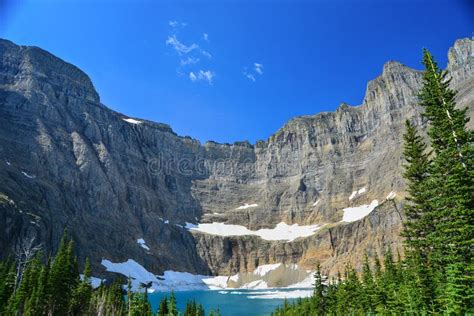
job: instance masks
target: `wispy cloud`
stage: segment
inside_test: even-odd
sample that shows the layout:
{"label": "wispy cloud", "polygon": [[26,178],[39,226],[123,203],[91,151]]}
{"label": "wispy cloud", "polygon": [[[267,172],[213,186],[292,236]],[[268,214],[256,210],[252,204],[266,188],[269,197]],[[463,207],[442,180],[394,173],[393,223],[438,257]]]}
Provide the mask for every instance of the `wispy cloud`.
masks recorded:
{"label": "wispy cloud", "polygon": [[198,58],[192,57],[188,57],[184,59],[181,59],[180,62],[180,66],[185,67],[183,66],[192,65],[197,63],[201,60]]}
{"label": "wispy cloud", "polygon": [[205,81],[209,83],[211,86],[213,83],[213,79],[215,75],[213,71],[209,70],[203,71],[205,70],[199,70],[199,72],[190,72],[189,74],[189,78],[192,82],[201,81]]}
{"label": "wispy cloud", "polygon": [[187,54],[194,50],[199,48],[198,44],[192,43],[192,44],[188,46],[184,44],[177,39],[176,35],[171,35],[173,36],[168,36],[168,39],[166,40],[166,44],[172,47],[179,54]]}
{"label": "wispy cloud", "polygon": [[[211,70],[197,70],[202,67],[197,65],[202,63],[209,64],[209,61],[201,60],[201,58],[205,57],[205,59],[212,59],[212,54],[207,50],[196,43],[193,42],[189,44],[184,43],[178,39],[179,30],[183,28],[188,24],[174,20],[172,20],[167,23],[171,28],[170,34],[167,38],[165,43],[175,51],[179,57],[179,62],[177,71],[178,75],[182,75],[184,71],[183,67],[187,69],[188,77],[192,82],[202,81],[212,85],[214,80],[215,72]],[[200,44],[205,47],[207,42],[209,42],[209,37],[208,33],[202,33],[202,36]]]}
{"label": "wispy cloud", "polygon": [[252,81],[255,82],[256,80],[255,76],[253,74],[245,73],[244,74],[245,76]]}
{"label": "wispy cloud", "polygon": [[264,75],[263,74],[263,69],[264,67],[262,63],[259,63],[255,62],[250,70],[249,71],[247,67],[244,67],[243,75],[248,79],[252,81],[252,82],[256,82],[258,76]]}
{"label": "wispy cloud", "polygon": [[188,24],[174,20],[172,20],[168,22],[168,25],[175,29],[183,28]]}
{"label": "wispy cloud", "polygon": [[206,57],[210,59],[212,58],[212,56],[208,51],[201,49],[200,50],[201,54]]}

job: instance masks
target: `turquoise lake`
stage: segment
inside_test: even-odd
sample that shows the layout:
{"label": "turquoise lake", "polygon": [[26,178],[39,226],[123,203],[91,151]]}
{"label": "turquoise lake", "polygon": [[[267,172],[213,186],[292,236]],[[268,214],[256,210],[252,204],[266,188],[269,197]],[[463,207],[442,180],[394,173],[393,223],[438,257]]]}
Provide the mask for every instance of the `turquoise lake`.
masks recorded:
{"label": "turquoise lake", "polygon": [[[178,309],[183,312],[187,301],[194,300],[202,304],[207,315],[211,309],[219,308],[221,316],[263,316],[270,315],[276,308],[284,303],[284,298],[272,298],[265,299],[256,297],[264,295],[277,295],[283,292],[294,292],[296,289],[268,289],[262,290],[240,289],[234,290],[226,290],[220,291],[216,290],[208,291],[181,291],[175,292],[178,304]],[[168,292],[155,292],[148,295],[154,312],[158,309],[159,303],[162,298],[171,294]],[[290,302],[296,299],[286,299]]]}

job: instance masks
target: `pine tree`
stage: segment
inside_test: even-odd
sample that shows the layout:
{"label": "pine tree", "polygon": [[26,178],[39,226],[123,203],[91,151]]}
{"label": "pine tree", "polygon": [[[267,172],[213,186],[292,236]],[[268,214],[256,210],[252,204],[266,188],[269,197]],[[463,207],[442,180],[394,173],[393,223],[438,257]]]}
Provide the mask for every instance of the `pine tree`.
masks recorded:
{"label": "pine tree", "polygon": [[[428,132],[435,155],[430,171],[429,184],[430,206],[432,210],[432,222],[435,228],[428,238],[433,250],[432,260],[435,270],[434,274],[439,287],[437,291],[445,296],[452,292],[447,292],[445,288],[457,289],[455,293],[463,293],[451,298],[446,297],[439,300],[445,303],[452,304],[456,302],[467,308],[472,307],[474,298],[472,294],[473,268],[473,259],[472,246],[474,242],[474,157],[473,132],[466,129],[466,124],[469,120],[466,114],[467,109],[457,109],[455,102],[455,92],[449,88],[450,80],[447,79],[447,73],[439,69],[431,54],[425,49],[423,59],[425,70],[423,79],[424,84],[420,94],[421,104],[425,110],[425,115],[429,122]],[[451,274],[456,273],[460,277],[448,277],[447,270],[449,266]],[[454,305],[441,307],[445,310],[456,309]],[[457,284],[449,284],[455,280]],[[458,302],[459,297],[463,298]]]}
{"label": "pine tree", "polygon": [[172,291],[170,295],[170,297],[168,303],[168,315],[171,316],[177,316],[178,314],[176,299],[174,292]]}
{"label": "pine tree", "polygon": [[196,316],[205,316],[205,311],[202,305],[203,304],[199,304],[197,305]]}
{"label": "pine tree", "polygon": [[90,310],[90,304],[92,293],[92,287],[90,282],[91,272],[90,262],[87,257],[85,264],[84,272],[83,273],[83,277],[81,281],[76,288],[75,287],[72,294],[71,307],[71,313],[74,315],[80,315],[86,311]]}
{"label": "pine tree", "polygon": [[315,309],[315,313],[319,315],[325,315],[326,313],[325,291],[326,291],[322,276],[321,273],[320,266],[319,262],[316,267],[316,271],[314,275],[314,278],[315,282],[313,300],[316,307]]}
{"label": "pine tree", "polygon": [[77,280],[73,274],[73,262],[71,262],[73,254],[72,243],[67,235],[67,232],[65,232],[60,244],[59,249],[53,261],[49,275],[48,286],[50,294],[49,300],[50,312],[53,314],[65,315],[69,310],[69,304],[72,292],[72,288],[76,285]]}
{"label": "pine tree", "polygon": [[160,302],[158,311],[158,315],[161,316],[167,316],[169,313],[168,304],[168,300],[165,296]]}
{"label": "pine tree", "polygon": [[371,315],[375,312],[376,292],[376,286],[373,277],[369,262],[368,256],[365,255],[362,274],[362,288],[363,288],[362,292],[364,293],[363,298],[361,303],[364,307],[364,311]]}
{"label": "pine tree", "polygon": [[13,292],[14,288],[15,280],[15,275],[16,263],[12,260],[8,260],[3,263],[0,276],[0,315],[3,315],[8,303],[8,301]]}
{"label": "pine tree", "polygon": [[404,148],[403,153],[407,163],[403,166],[405,170],[403,175],[407,182],[407,202],[404,207],[406,219],[404,225],[403,235],[406,239],[405,240],[408,256],[412,251],[424,255],[428,254],[430,246],[426,238],[433,230],[432,220],[430,217],[431,213],[431,209],[428,202],[429,198],[427,187],[427,181],[429,174],[429,170],[430,162],[428,158],[430,154],[426,151],[427,146],[417,132],[415,127],[407,120],[405,124],[406,130],[404,136]]}

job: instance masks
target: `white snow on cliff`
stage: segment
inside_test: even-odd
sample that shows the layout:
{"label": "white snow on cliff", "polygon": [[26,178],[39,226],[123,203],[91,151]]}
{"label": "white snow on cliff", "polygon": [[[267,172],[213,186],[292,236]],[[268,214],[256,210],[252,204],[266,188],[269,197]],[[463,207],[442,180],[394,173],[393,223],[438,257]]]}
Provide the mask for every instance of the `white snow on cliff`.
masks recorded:
{"label": "white snow on cliff", "polygon": [[276,269],[281,266],[281,263],[276,263],[278,264],[273,264],[261,265],[256,268],[253,273],[256,275],[264,276],[265,275],[271,271]]}
{"label": "white snow on cliff", "polygon": [[366,192],[366,188],[364,187],[358,190],[354,191],[353,191],[349,197],[349,200],[351,200],[360,195]]}
{"label": "white snow on cliff", "polygon": [[392,191],[387,195],[386,200],[391,200],[395,198],[396,197],[396,193],[393,191]]}
{"label": "white snow on cliff", "polygon": [[24,171],[20,172],[26,177],[32,179],[36,178],[35,177],[34,175],[31,175]]}
{"label": "white snow on cliff", "polygon": [[307,237],[312,235],[321,227],[318,225],[312,225],[300,226],[297,224],[289,225],[283,222],[277,224],[275,228],[269,229],[260,229],[256,231],[250,230],[244,226],[238,225],[228,224],[217,222],[205,223],[196,224],[186,223],[186,227],[187,229],[220,236],[235,236],[254,235],[266,240],[277,240],[292,241],[301,237]]}
{"label": "white snow on cliff", "polygon": [[132,124],[140,124],[144,122],[137,120],[130,118],[123,118],[122,120]]}
{"label": "white snow on cliff", "polygon": [[146,250],[149,251],[150,251],[150,249],[146,244],[145,240],[143,238],[139,238],[138,240],[137,238],[137,242],[140,246],[141,247]]}
{"label": "white snow on cliff", "polygon": [[245,203],[245,204],[236,208],[237,210],[251,208],[256,207],[259,205],[257,204],[251,204]]}
{"label": "white snow on cliff", "polygon": [[343,211],[344,212],[342,222],[353,222],[359,220],[363,218],[369,214],[378,206],[378,202],[377,200],[373,200],[370,204],[360,205],[362,206],[344,208]]}
{"label": "white snow on cliff", "polygon": [[127,278],[131,278],[133,291],[138,291],[140,287],[140,283],[144,283],[153,282],[152,288],[160,283],[159,282],[156,276],[148,271],[142,266],[133,259],[129,259],[125,262],[119,263],[114,263],[104,258],[101,262],[108,272],[113,272],[121,274]]}

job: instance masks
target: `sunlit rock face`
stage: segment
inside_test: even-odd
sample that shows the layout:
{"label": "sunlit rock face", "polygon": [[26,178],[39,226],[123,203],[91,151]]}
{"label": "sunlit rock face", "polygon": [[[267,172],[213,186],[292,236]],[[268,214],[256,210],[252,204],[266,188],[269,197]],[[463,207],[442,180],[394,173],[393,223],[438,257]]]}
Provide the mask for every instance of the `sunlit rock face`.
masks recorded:
{"label": "sunlit rock face", "polygon": [[[402,137],[405,119],[410,119],[424,131],[426,125],[416,104],[418,91],[422,82],[422,73],[392,61],[384,65],[381,75],[368,83],[365,98],[360,106],[341,104],[336,111],[293,118],[268,139],[252,145],[245,141],[232,144],[202,143],[191,138],[178,136],[167,125],[129,117],[111,110],[101,103],[89,77],[77,68],[38,48],[20,46],[0,39],[0,242],[1,256],[5,256],[22,235],[34,235],[49,250],[55,250],[65,227],[75,239],[80,258],[91,257],[96,276],[105,270],[100,264],[102,257],[120,263],[132,258],[154,273],[170,270],[228,275],[251,272],[263,264],[294,263],[310,270],[318,261],[326,272],[335,273],[349,263],[358,268],[365,252],[371,256],[382,253],[388,247],[399,248],[404,188],[402,176]],[[448,67],[460,106],[468,106],[472,118],[474,103],[474,68],[471,39],[458,40],[450,50]],[[264,239],[258,234],[236,236],[189,229],[190,225],[220,223],[242,227],[253,232],[276,229],[282,221],[289,227],[318,227],[314,233],[296,238]],[[146,240],[146,249],[137,239]],[[297,236],[293,231],[281,235]]]}

